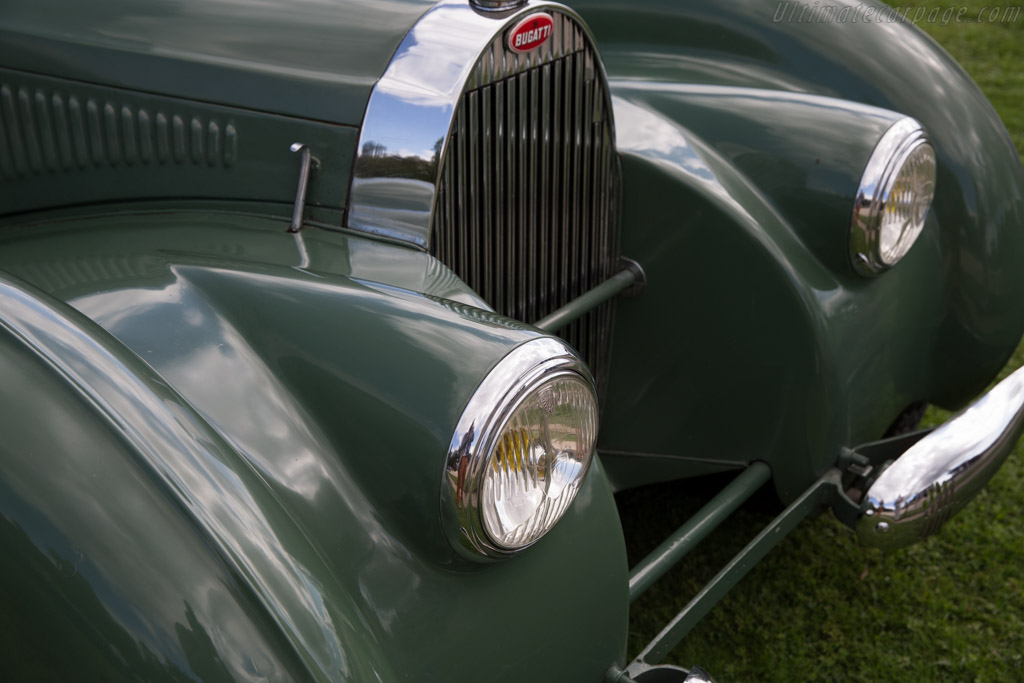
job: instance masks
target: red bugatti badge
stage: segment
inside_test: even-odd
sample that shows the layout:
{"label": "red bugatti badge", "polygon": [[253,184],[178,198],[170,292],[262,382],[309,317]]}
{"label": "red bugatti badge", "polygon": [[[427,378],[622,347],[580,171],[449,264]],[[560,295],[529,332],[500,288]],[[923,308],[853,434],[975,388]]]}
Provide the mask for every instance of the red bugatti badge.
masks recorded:
{"label": "red bugatti badge", "polygon": [[553,19],[548,13],[536,13],[528,16],[515,25],[509,34],[508,39],[509,48],[515,53],[524,53],[536,49],[545,43],[550,37],[553,31]]}

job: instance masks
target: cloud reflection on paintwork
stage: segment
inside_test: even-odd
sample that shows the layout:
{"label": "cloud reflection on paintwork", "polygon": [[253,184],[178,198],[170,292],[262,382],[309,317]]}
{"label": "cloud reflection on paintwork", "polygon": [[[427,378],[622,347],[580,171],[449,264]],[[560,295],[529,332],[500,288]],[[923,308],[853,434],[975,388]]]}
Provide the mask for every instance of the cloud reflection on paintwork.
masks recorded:
{"label": "cloud reflection on paintwork", "polygon": [[[175,268],[176,282],[159,290],[147,289],[106,291],[77,299],[74,304],[139,352],[224,435],[230,434],[230,442],[279,492],[290,492],[325,518],[332,531],[307,534],[349,548],[348,562],[366,566],[351,578],[383,629],[388,631],[403,602],[412,597],[420,578],[408,568],[408,554],[374,517],[375,504],[369,503],[344,468],[343,461],[296,396],[246,339],[252,335],[245,320],[226,319],[208,293],[221,289],[208,278],[228,279],[250,291],[268,292],[289,281],[265,275],[224,271],[202,271],[191,267]],[[392,329],[384,338],[438,355],[450,353],[451,329],[440,321],[415,318],[423,307],[424,296],[392,288],[387,295],[394,305],[395,315],[378,317],[379,324]],[[350,285],[344,289],[345,300],[338,299],[339,283],[311,277],[306,282],[287,284],[294,292],[282,295],[291,306],[308,299],[311,289],[352,308],[363,298],[371,309],[389,288],[372,290]],[[395,399],[372,383],[361,385],[361,390],[386,405]],[[361,517],[357,525],[328,522],[335,515]],[[371,540],[343,535],[351,528],[363,528]],[[269,308],[260,323],[275,328]],[[495,325],[495,338],[504,338],[510,330]],[[406,585],[406,590],[395,592],[395,582]],[[414,495],[437,495],[428,489]],[[232,295],[217,291],[215,298]],[[461,391],[452,385],[447,391]]]}
{"label": "cloud reflection on paintwork", "polygon": [[[7,303],[6,316],[18,320],[20,336],[41,350],[79,386],[88,388],[91,398],[121,426],[124,436],[144,463],[166,484],[176,491],[185,506],[247,579],[268,610],[285,626],[294,644],[327,671],[347,671],[350,663],[340,643],[346,642],[344,632],[355,629],[346,613],[346,606],[335,598],[328,604],[323,597],[324,588],[304,564],[319,564],[314,552],[301,549],[301,535],[287,529],[292,524],[271,505],[269,518],[264,511],[267,503],[253,496],[264,496],[258,483],[247,481],[245,472],[227,464],[238,456],[160,380],[149,374],[114,341],[87,335],[77,324],[13,286],[3,287]],[[325,577],[330,575],[316,569],[316,576]]]}
{"label": "cloud reflection on paintwork", "polygon": [[[237,672],[256,669],[264,679],[285,680],[289,677],[260,624],[262,619],[228,572],[173,501],[164,496],[132,452],[75,394],[62,387],[61,379],[28,362],[17,372],[28,377],[3,374],[9,382],[30,379],[33,389],[7,408],[10,417],[28,425],[38,421],[38,415],[46,415],[46,429],[35,429],[36,449],[11,449],[0,463],[4,493],[0,498],[5,518],[14,521],[55,568],[67,568],[51,589],[62,591],[88,614],[94,628],[105,628],[113,644],[138,644],[120,655],[130,662],[136,653],[160,653],[168,666],[186,670],[187,647],[176,624],[184,623],[183,600],[189,602],[195,625],[185,631],[211,644],[216,656]],[[73,345],[72,338],[64,334],[63,346]],[[64,454],[56,457],[41,457],[41,453]],[[209,631],[199,637],[200,623]],[[17,552],[7,559],[16,562]]]}
{"label": "cloud reflection on paintwork", "polygon": [[732,200],[703,156],[694,149],[685,131],[677,123],[657,112],[620,97],[613,97],[612,101],[617,125],[617,147],[621,153],[634,154],[654,162],[672,174],[711,193],[725,201]]}
{"label": "cloud reflection on paintwork", "polygon": [[[131,347],[144,351],[144,359],[174,386],[185,392],[189,402],[207,418],[236,449],[246,453],[252,463],[266,476],[306,498],[314,499],[327,476],[316,453],[331,450],[322,438],[312,432],[299,406],[232,325],[215,311],[201,293],[184,280],[160,290],[138,290],[96,294],[76,300],[75,305]],[[154,337],[166,340],[167,344],[154,348],[146,348]],[[217,376],[222,381],[209,381]]]}

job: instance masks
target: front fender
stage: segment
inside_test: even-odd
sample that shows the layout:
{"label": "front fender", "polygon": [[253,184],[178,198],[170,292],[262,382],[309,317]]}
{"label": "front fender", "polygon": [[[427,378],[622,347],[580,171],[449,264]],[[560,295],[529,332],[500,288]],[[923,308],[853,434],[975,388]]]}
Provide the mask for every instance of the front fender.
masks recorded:
{"label": "front fender", "polygon": [[[677,476],[763,459],[772,463],[779,493],[789,499],[831,464],[842,446],[878,437],[906,405],[923,400],[956,407],[989,382],[1014,348],[1024,326],[1024,273],[1016,265],[1024,255],[1024,173],[1003,126],[978,89],[948,55],[915,28],[898,24],[772,22],[771,7],[753,4],[585,2],[580,9],[594,30],[612,81],[623,166],[623,252],[646,268],[649,284],[641,298],[621,302],[601,447],[611,455],[672,456]],[[919,119],[932,136],[940,164],[936,198],[921,238],[901,264],[877,278],[860,278],[850,269],[847,241],[854,194],[869,153],[883,130],[900,114]],[[634,131],[659,130],[642,141]]]}
{"label": "front fender", "polygon": [[[624,481],[629,466],[647,467],[652,455],[679,463],[675,476],[744,465],[757,459],[771,463],[776,485],[783,496],[797,495],[816,469],[828,467],[834,455],[831,446],[848,437],[845,421],[836,418],[848,409],[830,341],[829,323],[819,300],[839,288],[837,279],[798,238],[798,234],[772,204],[729,162],[666,115],[618,97],[614,101],[623,169],[623,250],[643,265],[647,281],[642,296],[619,301],[615,325],[615,343],[599,447],[604,454],[625,456],[622,461],[608,460],[615,481]],[[739,414],[748,428],[735,429]]]}
{"label": "front fender", "polygon": [[[547,650],[553,677],[600,676],[611,662],[624,658],[628,582],[624,545],[611,492],[600,464],[594,466],[571,509],[551,533],[517,558],[489,565],[458,564],[441,531],[439,511],[443,464],[453,430],[466,402],[489,369],[514,347],[540,333],[472,306],[475,297],[424,253],[326,231],[304,230],[300,249],[281,221],[232,214],[128,213],[8,231],[4,252],[5,265],[71,304],[40,290],[33,296],[85,331],[50,354],[60,360],[80,345],[108,347],[111,361],[74,385],[87,399],[103,387],[118,386],[124,405],[108,412],[114,439],[129,434],[139,420],[152,427],[130,451],[145,475],[155,479],[158,508],[180,509],[197,544],[209,544],[281,648],[288,664],[321,680],[477,680],[479,667],[494,664],[492,680],[516,675],[509,643],[543,623],[552,637],[529,642],[531,654]],[[117,583],[131,586],[164,579],[165,569],[150,560],[151,547],[134,548],[147,561],[109,572]],[[137,522],[118,507],[109,511],[110,525],[66,531],[70,545],[89,534],[106,542]],[[153,439],[196,424],[186,456]],[[172,618],[164,618],[161,657],[183,648]],[[57,471],[74,450],[54,447],[41,470]],[[68,514],[103,494],[93,486],[77,497]],[[205,614],[193,630],[212,630],[222,615]],[[121,639],[131,647],[144,638],[130,623]],[[470,305],[401,287],[413,285],[468,301]],[[130,573],[149,565],[151,578]],[[180,604],[178,587],[166,593]],[[134,595],[118,601],[136,606]],[[98,553],[86,546],[87,562]],[[96,611],[113,611],[108,601]]]}
{"label": "front fender", "polygon": [[[937,195],[932,209],[938,223],[928,230],[918,250],[938,250],[939,288],[928,297],[940,299],[943,310],[934,330],[927,390],[922,397],[948,407],[959,406],[984,387],[1009,356],[1022,332],[1024,272],[1018,267],[1024,247],[1024,170],[1000,118],[968,75],[936,42],[908,23],[892,19],[892,9],[878,3],[843,1],[828,4],[858,21],[801,21],[776,16],[782,3],[700,1],[685,3],[657,0],[626,4],[612,0],[585,0],[576,6],[594,31],[615,90],[618,85],[697,84],[766,89],[824,96],[891,110],[918,119],[931,134],[938,158]],[[724,128],[701,130],[711,147]],[[820,227],[845,232],[846,224]],[[866,8],[875,10],[868,22]]]}
{"label": "front fender", "polygon": [[256,677],[285,681],[323,671],[360,676],[386,667],[386,661],[366,648],[350,651],[337,645],[350,640],[356,610],[350,600],[325,602],[326,587],[309,581],[317,573],[315,555],[290,520],[279,515],[271,494],[250,469],[240,466],[240,455],[185,400],[124,346],[74,309],[6,275],[0,281],[3,313],[0,325],[4,443],[0,482],[4,512],[5,568],[18,591],[27,628],[18,627],[19,650],[7,658],[16,671],[41,670],[54,677],[66,653],[46,651],[54,636],[32,638],[37,627],[56,629],[71,652],[93,647],[92,671],[110,676],[129,669],[155,680],[174,680],[183,672],[221,680]]}

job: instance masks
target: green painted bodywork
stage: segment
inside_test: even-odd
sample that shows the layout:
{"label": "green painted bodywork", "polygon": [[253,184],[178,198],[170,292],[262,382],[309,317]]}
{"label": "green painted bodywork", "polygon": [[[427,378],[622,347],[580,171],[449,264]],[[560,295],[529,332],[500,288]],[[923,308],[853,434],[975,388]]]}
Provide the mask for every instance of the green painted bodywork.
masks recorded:
{"label": "green painted bodywork", "polygon": [[80,206],[123,199],[216,199],[280,204],[273,212],[286,215],[295,196],[300,156],[289,151],[291,143],[302,140],[325,159],[311,181],[307,197],[312,216],[338,225],[347,200],[348,181],[358,134],[357,128],[124,90],[0,68],[0,135],[5,134],[9,142],[0,150],[0,176],[16,191],[5,197],[3,213],[22,213],[61,206]]}
{"label": "green painted bodywork", "polygon": [[[762,459],[772,463],[776,489],[790,501],[831,465],[840,446],[877,438],[905,406],[922,399],[950,407],[963,404],[989,382],[1017,344],[1024,321],[1024,272],[1018,266],[1024,253],[1024,170],[998,116],[963,70],[925,34],[904,24],[772,22],[770,9],[758,3],[650,3],[626,9],[617,1],[573,4],[590,23],[611,78],[623,164],[622,251],[643,265],[649,281],[643,296],[619,301],[600,446],[626,466],[643,466],[634,455],[676,456],[680,473],[707,470],[707,461],[739,463]],[[856,276],[846,260],[850,210],[865,160],[887,115],[864,105],[918,118],[930,134],[940,162],[936,198],[921,239],[898,266],[874,279]],[[655,477],[669,476],[664,458],[659,458]],[[665,419],[660,406],[672,406],[673,419]],[[656,335],[644,321],[658,320]]]}
{"label": "green painted bodywork", "polygon": [[[172,212],[141,211],[9,228],[3,247],[2,344],[14,351],[3,391],[20,409],[4,415],[3,471],[5,532],[19,541],[4,558],[19,586],[66,608],[63,636],[77,647],[108,642],[96,666],[124,675],[244,678],[343,680],[460,680],[467,662],[502,662],[513,656],[540,657],[565,678],[585,670],[593,681],[624,651],[628,578],[622,537],[608,483],[598,463],[568,516],[538,545],[512,561],[482,566],[457,561],[440,528],[438,489],[448,441],[466,401],[488,369],[513,347],[539,334],[531,329],[480,310],[450,272],[419,252],[316,229],[303,232],[301,249],[282,221],[235,213]],[[59,675],[65,641],[43,639],[31,643],[47,676]],[[510,667],[489,672],[488,680],[516,680],[520,671]],[[581,613],[593,629],[578,629]],[[435,295],[402,289],[397,281]]]}
{"label": "green painted bodywork", "polygon": [[346,125],[359,125],[372,88],[412,24],[431,6],[430,0],[292,0],[267,3],[259,0],[153,0],[141,3],[130,0],[107,0],[87,5],[71,0],[57,0],[41,3],[30,0],[6,0],[0,8],[0,64],[21,71],[59,76],[80,82]]}
{"label": "green painted bodywork", "polygon": [[[618,300],[597,461],[567,516],[535,546],[507,561],[480,565],[457,559],[440,530],[438,487],[451,432],[470,396],[491,366],[541,331],[496,315],[445,266],[413,247],[341,229],[362,114],[373,84],[426,2],[233,2],[36,4],[19,0],[0,6],[0,391],[3,395],[0,495],[5,562],[4,659],[26,676],[163,679],[475,680],[597,680],[612,663],[624,664],[629,572],[611,489],[767,462],[781,497],[795,501],[834,464],[841,447],[875,439],[908,403],[961,404],[990,381],[1024,328],[1024,173],[998,117],[967,77],[935,44],[911,27],[887,24],[773,22],[774,6],[753,3],[573,2],[594,33],[611,81],[621,162],[621,251],[645,269],[641,294]],[[931,134],[939,159],[938,194],[921,239],[898,266],[876,278],[861,278],[848,266],[847,239],[854,192],[876,139],[900,114],[917,117]],[[307,227],[296,236],[285,232],[299,173],[292,142],[309,143],[322,161],[310,188]]]}

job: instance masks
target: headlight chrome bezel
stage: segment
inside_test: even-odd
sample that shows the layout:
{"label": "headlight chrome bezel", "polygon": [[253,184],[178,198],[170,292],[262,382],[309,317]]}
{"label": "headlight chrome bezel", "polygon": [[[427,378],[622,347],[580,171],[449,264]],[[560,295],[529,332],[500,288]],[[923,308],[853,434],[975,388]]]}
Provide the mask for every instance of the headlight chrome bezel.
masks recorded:
{"label": "headlight chrome bezel", "polygon": [[[492,540],[485,527],[481,496],[483,490],[484,468],[489,465],[494,451],[507,423],[525,401],[553,381],[566,378],[577,380],[586,387],[596,418],[597,404],[596,393],[590,372],[574,350],[559,339],[544,337],[529,341],[515,348],[492,369],[474,392],[458,422],[449,447],[441,484],[441,508],[442,526],[451,545],[464,558],[477,561],[496,560],[509,557],[530,546],[557,524],[560,515],[545,532],[532,541],[515,548],[504,547]],[[594,444],[590,445],[579,481],[584,480],[593,458]]]}
{"label": "headlight chrome bezel", "polygon": [[[850,255],[853,268],[860,275],[867,277],[876,276],[895,265],[906,255],[921,233],[934,196],[936,165],[936,157],[928,134],[916,119],[905,117],[898,120],[886,130],[876,145],[865,168],[856,196],[850,230]],[[883,249],[883,220],[898,180],[908,161],[921,154],[929,155],[931,176],[926,181],[927,203],[920,212],[920,219],[908,229],[904,227],[897,241],[900,246],[895,257],[887,257]]]}

